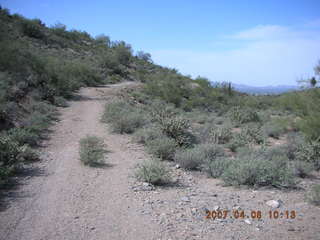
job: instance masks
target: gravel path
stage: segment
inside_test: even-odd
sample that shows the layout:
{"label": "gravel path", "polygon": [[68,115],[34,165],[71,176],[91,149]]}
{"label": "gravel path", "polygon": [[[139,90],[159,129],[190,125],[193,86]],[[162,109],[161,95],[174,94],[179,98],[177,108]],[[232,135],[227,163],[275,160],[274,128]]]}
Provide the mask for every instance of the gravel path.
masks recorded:
{"label": "gravel path", "polygon": [[[136,210],[139,203],[131,196],[133,193],[130,188],[132,169],[139,159],[143,159],[143,151],[132,150],[128,137],[110,134],[105,125],[99,122],[105,103],[119,90],[124,87],[128,87],[131,83],[123,83],[103,88],[83,88],[79,94],[79,100],[71,102],[71,106],[62,110],[61,121],[53,127],[53,133],[45,148],[46,159],[40,163],[36,164],[38,171],[31,177],[23,180],[23,185],[9,193],[6,199],[9,205],[4,211],[0,212],[0,239],[7,240],[74,239],[94,240],[105,239],[152,239],[158,231],[156,224],[152,225],[147,217],[137,215]],[[82,165],[78,158],[78,141],[88,134],[93,134],[103,138],[110,151],[107,156],[107,162],[111,166],[104,168],[91,168]]]}

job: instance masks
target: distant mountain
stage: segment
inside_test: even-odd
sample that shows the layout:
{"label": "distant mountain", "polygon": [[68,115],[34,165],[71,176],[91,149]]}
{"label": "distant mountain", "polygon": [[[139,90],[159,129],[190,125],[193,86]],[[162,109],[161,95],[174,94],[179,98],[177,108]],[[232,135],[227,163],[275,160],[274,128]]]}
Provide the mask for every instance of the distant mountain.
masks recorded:
{"label": "distant mountain", "polygon": [[268,94],[281,94],[281,93],[293,91],[301,89],[298,87],[300,86],[286,85],[270,86],[266,86],[258,87],[241,84],[232,84],[235,90],[246,93],[251,94],[257,94],[261,95]]}

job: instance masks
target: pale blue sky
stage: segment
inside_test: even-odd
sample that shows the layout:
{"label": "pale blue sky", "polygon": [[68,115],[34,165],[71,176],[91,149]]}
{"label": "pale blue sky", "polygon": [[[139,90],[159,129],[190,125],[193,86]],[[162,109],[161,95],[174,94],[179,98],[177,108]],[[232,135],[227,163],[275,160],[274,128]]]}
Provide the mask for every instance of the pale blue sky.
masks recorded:
{"label": "pale blue sky", "polygon": [[103,0],[79,1],[71,0],[67,1],[55,0],[0,0],[0,4],[4,7],[9,8],[12,13],[19,13],[29,18],[40,18],[49,26],[55,23],[60,22],[67,25],[69,29],[73,28],[86,31],[94,36],[103,33],[110,36],[112,40],[123,40],[132,45],[135,50],[142,50],[150,52],[154,61],[162,65],[177,68],[180,72],[194,76],[200,75],[208,78],[213,81],[229,81],[256,86],[271,85],[295,84],[297,79],[309,77],[313,74],[313,68],[320,56],[320,0],[271,0],[267,1],[253,0],[224,0],[219,1],[211,0],[204,0],[194,1],[190,0],[134,1],[107,1]]}

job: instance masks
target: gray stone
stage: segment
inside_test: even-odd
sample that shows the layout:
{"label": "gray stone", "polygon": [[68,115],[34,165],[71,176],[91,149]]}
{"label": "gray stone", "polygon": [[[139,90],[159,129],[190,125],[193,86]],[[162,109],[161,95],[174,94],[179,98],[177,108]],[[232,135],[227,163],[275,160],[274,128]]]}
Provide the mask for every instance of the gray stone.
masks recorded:
{"label": "gray stone", "polygon": [[187,197],[183,197],[182,196],[181,201],[187,202],[190,202],[190,199]]}
{"label": "gray stone", "polygon": [[245,219],[245,221],[244,222],[250,225],[251,225],[251,221],[249,219]]}
{"label": "gray stone", "polygon": [[270,200],[266,202],[267,205],[273,208],[277,208],[280,207],[280,201],[276,200]]}

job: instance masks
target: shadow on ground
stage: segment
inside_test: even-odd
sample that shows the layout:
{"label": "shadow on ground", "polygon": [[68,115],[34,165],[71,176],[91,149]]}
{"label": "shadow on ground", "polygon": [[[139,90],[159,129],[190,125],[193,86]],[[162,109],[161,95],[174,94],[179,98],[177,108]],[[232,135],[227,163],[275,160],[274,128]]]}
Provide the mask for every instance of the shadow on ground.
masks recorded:
{"label": "shadow on ground", "polygon": [[24,193],[26,192],[21,192],[21,186],[27,184],[28,184],[26,180],[31,177],[47,176],[45,175],[47,175],[43,169],[39,167],[36,167],[28,165],[17,170],[14,177],[10,178],[7,182],[1,185],[0,190],[0,212],[5,210],[9,208],[11,203],[14,201],[18,201],[24,198],[33,197],[29,194]]}

